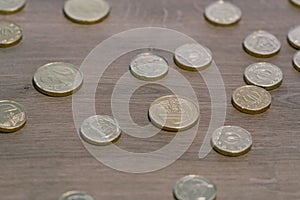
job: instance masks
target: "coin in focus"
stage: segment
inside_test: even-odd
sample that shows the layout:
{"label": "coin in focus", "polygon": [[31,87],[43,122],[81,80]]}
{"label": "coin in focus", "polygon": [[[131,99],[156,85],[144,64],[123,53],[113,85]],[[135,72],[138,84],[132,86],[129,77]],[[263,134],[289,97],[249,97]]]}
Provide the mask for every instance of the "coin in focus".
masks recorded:
{"label": "coin in focus", "polygon": [[102,115],[96,115],[90,117],[83,121],[80,132],[83,139],[87,142],[94,145],[106,145],[110,144],[118,139],[121,135],[121,130],[117,121],[118,120],[111,118],[113,117]]}
{"label": "coin in focus", "polygon": [[0,14],[8,14],[17,12],[24,8],[26,3],[26,0],[0,0]]}
{"label": "coin in focus", "polygon": [[293,64],[296,70],[300,71],[300,51],[299,51],[294,55],[293,60]]}
{"label": "coin in focus", "polygon": [[174,60],[175,60],[176,65],[186,70],[188,70],[193,71],[207,69],[205,68],[209,67],[213,60],[211,51],[207,48],[199,44],[186,44],[179,47],[175,50]]}
{"label": "coin in focus", "polygon": [[280,68],[270,63],[264,62],[258,62],[260,63],[255,63],[248,66],[245,71],[244,76],[246,83],[264,88],[268,90],[276,89],[277,88],[282,84],[283,78],[283,74]]}
{"label": "coin in focus", "polygon": [[297,49],[300,49],[300,26],[298,26],[294,28],[289,31],[288,36],[288,41],[291,46]]}
{"label": "coin in focus", "polygon": [[174,195],[177,200],[215,200],[217,195],[217,189],[215,184],[210,180],[206,178],[200,176],[194,175],[189,175],[184,177],[177,181],[174,187],[173,192]]}
{"label": "coin in focus", "polygon": [[21,27],[18,25],[12,22],[6,21],[0,21],[0,47],[2,48],[9,47],[13,46],[17,44],[21,41],[23,36]]}
{"label": "coin in focus", "polygon": [[190,128],[195,125],[199,118],[199,109],[197,105],[189,99],[184,97],[181,97],[173,95],[164,96],[157,99],[152,103],[149,109],[149,117],[152,123],[156,126],[162,129],[169,131],[182,131]]}
{"label": "coin in focus", "polygon": [[65,193],[58,199],[61,200],[96,200],[93,197],[85,192],[79,191],[70,191]]}
{"label": "coin in focus", "polygon": [[245,113],[252,114],[257,114],[262,113],[266,111],[270,108],[271,104],[272,97],[268,91],[260,87],[249,85],[248,86],[244,86],[239,88],[234,91],[232,98],[232,102],[234,107],[238,110]]}
{"label": "coin in focus", "polygon": [[64,13],[67,18],[76,23],[85,24],[91,24],[99,22],[106,18],[109,14],[111,9],[109,4],[107,1],[103,0],[68,0],[65,2],[64,9]]}
{"label": "coin in focus", "polygon": [[22,106],[19,104],[13,101],[4,100],[0,100],[0,132],[11,133],[11,132],[15,132],[19,130],[24,127],[25,124],[27,119],[26,114]]}
{"label": "coin in focus", "polygon": [[254,32],[247,36],[243,43],[244,50],[251,55],[257,57],[261,57],[265,58],[270,57],[275,55],[279,52],[281,48],[281,44],[279,40],[273,35],[266,31],[260,30]]}
{"label": "coin in focus", "polygon": [[169,66],[168,63],[163,57],[149,53],[143,53],[138,55],[131,61],[130,66],[130,71],[132,75],[139,79],[147,81],[153,81],[161,79],[166,76],[169,70]]}
{"label": "coin in focus", "polygon": [[211,4],[205,8],[205,12],[204,15],[207,20],[212,23],[218,25],[226,26],[238,23],[241,19],[242,15],[242,12],[240,8],[233,4],[232,3],[220,0]]}
{"label": "coin in focus", "polygon": [[300,0],[290,0],[291,3],[297,6],[300,6]]}

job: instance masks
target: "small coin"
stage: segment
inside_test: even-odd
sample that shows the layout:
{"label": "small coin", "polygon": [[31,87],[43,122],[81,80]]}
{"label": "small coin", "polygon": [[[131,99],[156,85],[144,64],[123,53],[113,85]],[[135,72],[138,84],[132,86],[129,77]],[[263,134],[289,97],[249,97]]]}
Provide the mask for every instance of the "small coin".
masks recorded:
{"label": "small coin", "polygon": [[17,131],[24,127],[25,124],[27,119],[26,114],[22,106],[19,104],[13,101],[4,100],[0,100],[0,132],[4,132],[8,133]]}
{"label": "small coin", "polygon": [[289,31],[288,36],[288,41],[290,45],[297,49],[300,49],[300,26],[298,26],[294,28]]}
{"label": "small coin", "polygon": [[7,14],[14,13],[18,11],[19,11],[25,7],[26,1],[27,0],[0,0],[0,14]]}
{"label": "small coin", "polygon": [[270,108],[272,98],[269,92],[262,88],[261,87],[253,86],[247,85],[249,86],[244,86],[239,88],[234,91],[232,98],[232,102],[234,107],[240,111],[245,113],[252,114],[257,114],[262,113],[266,111]]}
{"label": "small coin", "polygon": [[113,117],[102,115],[97,115],[87,118],[89,119],[84,120],[81,126],[81,135],[83,139],[91,144],[98,145],[106,145],[110,144],[118,139],[121,135],[121,131],[118,123],[117,120],[112,118]]}
{"label": "small coin", "polygon": [[261,30],[253,32],[245,38],[243,45],[246,52],[253,56],[260,57],[270,57],[275,55],[279,52],[281,48],[281,44],[279,40],[273,35],[266,31]]}
{"label": "small coin", "polygon": [[23,36],[21,27],[18,25],[12,22],[6,21],[0,21],[0,47],[2,48],[9,47],[13,46],[17,44],[21,41]]}
{"label": "small coin", "polygon": [[133,75],[134,76],[139,79],[147,81],[153,81],[161,79],[166,76],[169,70],[169,66],[168,63],[163,57],[149,53],[142,53],[135,57],[130,64],[130,70]]}
{"label": "small coin", "polygon": [[194,71],[197,70],[202,70],[208,67],[209,67],[212,62],[212,55],[211,51],[207,48],[199,44],[186,44],[184,45],[179,47],[175,50],[175,54],[174,58],[176,65],[186,70]]}
{"label": "small coin", "polygon": [[76,23],[85,24],[91,24],[99,22],[106,18],[109,14],[111,9],[109,4],[107,1],[103,0],[67,0],[64,6],[64,13],[67,18]]}
{"label": "small coin", "polygon": [[210,180],[206,178],[200,176],[194,175],[189,175],[184,177],[177,181],[173,190],[174,197],[178,200],[215,200],[217,195],[217,189],[215,184]]}
{"label": "small coin", "polygon": [[164,96],[157,99],[152,103],[149,109],[149,117],[152,123],[158,127],[165,130],[170,131],[180,131],[188,129],[195,125],[199,118],[199,110],[196,104],[190,100],[186,98],[173,95]]}
{"label": "small coin", "polygon": [[270,63],[264,62],[258,62],[260,63],[255,63],[248,66],[245,71],[244,76],[246,83],[257,86],[262,87],[268,90],[276,89],[277,88],[282,84],[283,78],[283,74],[280,68]]}
{"label": "small coin", "polygon": [[206,19],[210,22],[217,25],[221,25],[226,26],[231,25],[237,23],[241,20],[242,14],[242,12],[240,8],[233,4],[232,3],[221,0],[220,0],[210,4],[207,8],[206,6],[205,12],[204,14]]}
{"label": "small coin", "polygon": [[96,200],[93,197],[85,192],[79,191],[70,191],[65,193],[58,199],[61,200]]}
{"label": "small coin", "polygon": [[290,0],[291,3],[297,6],[300,6],[300,0]]}
{"label": "small coin", "polygon": [[294,55],[293,60],[293,64],[296,70],[300,71],[300,51],[299,51]]}

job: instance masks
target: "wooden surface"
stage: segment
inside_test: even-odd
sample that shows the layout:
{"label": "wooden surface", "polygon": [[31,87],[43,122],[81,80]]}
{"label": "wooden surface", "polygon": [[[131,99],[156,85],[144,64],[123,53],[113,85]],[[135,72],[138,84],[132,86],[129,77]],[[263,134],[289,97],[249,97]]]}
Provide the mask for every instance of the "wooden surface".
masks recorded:
{"label": "wooden surface", "polygon": [[[300,9],[292,5],[286,0],[231,0],[243,10],[243,20],[233,27],[216,27],[205,21],[203,15],[204,7],[213,1],[207,0],[109,0],[113,9],[109,18],[99,24],[87,26],[74,24],[66,19],[62,14],[63,0],[44,1],[40,0],[28,0],[28,4],[22,12],[12,15],[0,16],[0,19],[11,20],[21,25],[24,30],[24,38],[21,44],[15,47],[0,50],[0,99],[16,100],[25,106],[28,114],[28,123],[24,129],[14,134],[0,134],[0,188],[1,200],[56,200],[63,192],[74,189],[87,191],[98,199],[113,200],[172,199],[172,189],[176,181],[184,175],[198,174],[212,179],[218,187],[218,200],[229,200],[300,199],[300,102],[300,73],[293,68],[291,61],[296,50],[289,46],[286,41],[287,32],[293,26],[299,24]],[[210,117],[210,99],[204,81],[198,76],[189,72],[180,71],[192,82],[200,100],[202,118],[197,136],[194,142],[185,154],[171,166],[155,172],[144,174],[127,174],[106,167],[91,156],[84,147],[77,135],[72,116],[72,97],[60,98],[51,98],[38,93],[31,84],[32,75],[38,67],[52,61],[61,61],[73,63],[79,66],[95,45],[114,34],[133,28],[148,26],[166,27],[185,33],[212,50],[215,61],[219,68],[225,84],[227,96],[227,107],[226,124],[242,126],[253,134],[254,145],[252,151],[244,156],[236,158],[225,157],[213,151],[203,160],[198,160],[198,152],[207,129]],[[245,67],[253,62],[262,60],[246,54],[242,48],[242,42],[246,35],[257,29],[264,29],[276,35],[282,43],[282,49],[279,55],[269,59],[263,59],[279,66],[283,70],[285,78],[281,88],[271,92],[273,99],[272,108],[264,114],[252,116],[238,112],[231,106],[230,97],[234,89],[245,84],[242,77]],[[110,97],[115,82],[128,68],[128,62],[136,53],[132,52],[115,61],[106,72],[98,88],[96,98],[97,114],[110,114]],[[145,114],[152,100],[170,92],[161,86],[150,84],[136,91],[132,98],[130,105],[133,119],[139,124],[147,124],[148,120]],[[160,135],[147,139],[137,139],[124,135],[118,144],[123,149],[135,152],[147,152],[156,150],[169,142],[173,136],[164,137]],[[172,54],[162,52],[168,60],[172,62]]]}

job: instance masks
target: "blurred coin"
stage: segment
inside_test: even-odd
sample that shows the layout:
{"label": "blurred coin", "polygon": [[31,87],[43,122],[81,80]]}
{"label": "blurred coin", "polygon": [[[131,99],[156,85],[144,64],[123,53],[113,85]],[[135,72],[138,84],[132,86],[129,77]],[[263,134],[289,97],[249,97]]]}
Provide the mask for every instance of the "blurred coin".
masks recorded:
{"label": "blurred coin", "polygon": [[296,70],[297,69],[299,72],[300,70],[300,51],[298,51],[294,56],[293,60],[293,64]]}
{"label": "blurred coin", "polygon": [[9,47],[13,46],[17,44],[21,41],[23,36],[21,27],[18,25],[12,22],[6,21],[0,21],[0,47]]}
{"label": "blurred coin", "polygon": [[300,6],[300,0],[290,0],[290,2],[297,6]]}
{"label": "blurred coin", "polygon": [[26,5],[26,0],[0,0],[0,13],[3,14],[7,14],[14,13],[21,10],[23,7],[24,9],[25,3]]}
{"label": "blurred coin", "polygon": [[58,199],[61,200],[96,200],[93,197],[85,192],[77,191],[70,191],[65,193]]}
{"label": "blurred coin", "polygon": [[298,26],[294,28],[289,31],[288,36],[288,41],[290,45],[297,49],[300,49],[300,26]]}

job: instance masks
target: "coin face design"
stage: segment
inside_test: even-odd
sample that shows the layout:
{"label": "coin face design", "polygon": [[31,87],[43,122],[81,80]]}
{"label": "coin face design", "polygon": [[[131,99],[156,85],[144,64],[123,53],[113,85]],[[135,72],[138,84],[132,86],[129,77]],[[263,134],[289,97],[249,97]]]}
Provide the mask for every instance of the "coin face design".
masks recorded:
{"label": "coin face design", "polygon": [[264,112],[270,108],[272,98],[269,92],[264,89],[260,87],[254,86],[244,86],[235,90],[232,97],[232,102],[235,108],[242,112],[250,114],[258,114]]}
{"label": "coin face design", "polygon": [[300,71],[300,51],[299,51],[294,55],[293,60],[293,64],[296,70]]}
{"label": "coin face design", "polygon": [[214,131],[212,135],[212,145],[215,150],[220,153],[227,156],[238,156],[243,155],[248,152],[251,148],[252,144],[252,138],[250,133],[246,130],[240,127],[234,126],[223,126]]}
{"label": "coin face design", "polygon": [[210,180],[206,178],[195,175],[189,175],[184,177],[177,181],[173,190],[174,195],[177,200],[215,200],[217,195],[217,189],[215,184]]}
{"label": "coin face design", "polygon": [[290,0],[291,3],[297,6],[300,6],[300,0]]}
{"label": "coin face design", "polygon": [[118,123],[117,120],[112,118],[113,117],[102,115],[96,115],[88,118],[89,119],[84,120],[81,126],[81,135],[84,140],[89,143],[95,145],[106,145],[110,144],[115,141],[120,137],[121,133],[121,131]]}
{"label": "coin face design", "polygon": [[109,15],[110,11],[110,6],[108,2],[104,0],[67,0],[64,6],[64,15],[72,21],[78,23],[87,24],[96,23],[101,21]]}
{"label": "coin face design", "polygon": [[18,25],[12,22],[4,21],[0,21],[0,47],[4,48],[13,46],[17,44],[21,41],[23,36],[21,27]]}
{"label": "coin face design", "polygon": [[70,191],[65,193],[58,199],[61,200],[96,200],[93,197],[85,192],[77,191]]}
{"label": "coin face design", "polygon": [[190,128],[195,125],[199,118],[199,109],[197,105],[190,100],[186,98],[173,95],[164,96],[157,99],[152,103],[149,109],[149,117],[152,123],[158,127],[165,130],[170,131],[182,131]]}
{"label": "coin face design", "polygon": [[169,66],[168,63],[163,57],[149,53],[142,53],[137,56],[131,61],[130,66],[130,71],[132,75],[139,79],[147,81],[153,81],[158,80],[166,76],[169,70]]}
{"label": "coin face design", "polygon": [[0,132],[4,132],[8,133],[17,131],[21,129],[25,124],[27,119],[26,114],[22,106],[19,104],[13,101],[4,100],[0,100]]}
{"label": "coin face design", "polygon": [[213,59],[211,51],[207,48],[199,44],[186,44],[179,47],[175,50],[175,54],[174,58],[176,65],[184,69],[192,71],[205,69],[211,65]]}
{"label": "coin face design", "polygon": [[232,3],[220,0],[210,4],[207,8],[206,6],[205,12],[204,14],[206,19],[210,22],[217,25],[223,25],[223,26],[227,25],[231,25],[236,23],[239,22],[242,16],[242,12],[240,8],[233,4]]}
{"label": "coin face design", "polygon": [[266,31],[260,30],[254,32],[246,37],[243,44],[245,51],[251,55],[258,57],[270,57],[278,53],[279,52],[281,48],[281,44],[279,40],[273,35]]}
{"label": "coin face design", "polygon": [[254,85],[265,88],[265,89],[270,90],[277,88],[282,84],[283,78],[283,74],[280,68],[270,63],[264,62],[258,62],[260,63],[255,63],[248,66],[245,71],[244,75],[245,81],[249,84]]}
{"label": "coin face design", "polygon": [[13,13],[18,11],[22,9],[25,5],[26,4],[26,0],[0,0],[0,13],[5,14]]}
{"label": "coin face design", "polygon": [[298,26],[293,28],[289,31],[288,36],[288,41],[290,45],[297,49],[300,49],[300,26]]}
{"label": "coin face design", "polygon": [[68,63],[58,62],[50,63],[43,66],[38,69],[35,73],[33,79],[34,85],[38,91],[44,94],[51,96],[66,96],[70,95],[78,90],[81,86],[83,82],[83,76],[79,69],[73,65]]}

